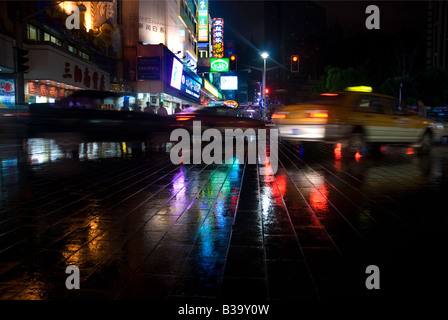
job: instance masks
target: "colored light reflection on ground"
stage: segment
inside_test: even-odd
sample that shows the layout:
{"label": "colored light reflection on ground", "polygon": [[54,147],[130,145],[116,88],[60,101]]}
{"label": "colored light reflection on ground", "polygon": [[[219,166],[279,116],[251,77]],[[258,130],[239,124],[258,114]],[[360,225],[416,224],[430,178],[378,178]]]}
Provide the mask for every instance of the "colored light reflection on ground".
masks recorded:
{"label": "colored light reflection on ground", "polygon": [[328,194],[328,190],[326,185],[322,185],[318,187],[313,189],[312,193],[310,195],[310,204],[314,211],[317,212],[322,213],[328,211],[328,200],[327,198]]}
{"label": "colored light reflection on ground", "polygon": [[336,160],[340,160],[342,156],[341,145],[341,143],[337,143],[336,147],[334,149],[335,158]]}

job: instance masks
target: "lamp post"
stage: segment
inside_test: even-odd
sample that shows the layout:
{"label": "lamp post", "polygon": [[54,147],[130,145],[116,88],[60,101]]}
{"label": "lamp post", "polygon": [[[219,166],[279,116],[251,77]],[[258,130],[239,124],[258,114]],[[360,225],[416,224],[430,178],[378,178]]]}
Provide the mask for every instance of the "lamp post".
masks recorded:
{"label": "lamp post", "polygon": [[263,52],[260,54],[264,61],[263,73],[262,84],[262,91],[263,111],[262,109],[263,115],[263,119],[265,122],[266,118],[266,108],[267,106],[265,96],[266,98],[265,88],[266,90],[266,60],[269,56],[270,55],[266,52]]}

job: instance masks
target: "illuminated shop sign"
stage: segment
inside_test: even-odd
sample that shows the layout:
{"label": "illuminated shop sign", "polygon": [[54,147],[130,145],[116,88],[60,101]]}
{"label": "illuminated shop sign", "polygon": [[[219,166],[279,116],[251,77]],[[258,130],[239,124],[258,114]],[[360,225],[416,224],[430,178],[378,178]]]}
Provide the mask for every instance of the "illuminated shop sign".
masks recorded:
{"label": "illuminated shop sign", "polygon": [[229,72],[229,59],[227,58],[211,58],[210,61],[210,72]]}
{"label": "illuminated shop sign", "polygon": [[216,58],[222,58],[224,55],[224,22],[222,18],[214,18],[213,21],[213,57]]}
{"label": "illuminated shop sign", "polygon": [[238,77],[236,76],[221,76],[220,78],[221,82],[220,84],[221,86],[221,90],[237,90],[238,88]]}
{"label": "illuminated shop sign", "polygon": [[235,108],[239,105],[238,104],[236,101],[232,100],[226,100],[228,101],[224,101],[223,105],[224,103],[224,105],[230,107]]}
{"label": "illuminated shop sign", "polygon": [[27,85],[28,85],[28,93],[29,95],[38,96],[42,96],[54,98],[56,99],[65,97],[67,92],[68,91],[63,88],[58,88],[54,86],[47,85],[33,82],[34,81],[29,81]]}
{"label": "illuminated shop sign", "polygon": [[198,99],[200,98],[201,86],[201,84],[197,81],[191,77],[184,73],[182,76],[181,87],[181,91],[189,95]]}
{"label": "illuminated shop sign", "polygon": [[98,72],[86,66],[80,66],[76,64],[66,61],[62,77],[65,80],[72,80],[75,85],[84,85],[84,87],[88,89],[99,90],[106,90],[106,80],[105,75]]}
{"label": "illuminated shop sign", "polygon": [[13,96],[15,95],[14,84],[14,79],[0,79],[0,94],[4,96]]}
{"label": "illuminated shop sign", "polygon": [[171,78],[170,85],[178,90],[182,89],[181,88],[181,86],[183,71],[183,65],[180,61],[175,58],[173,58],[172,70],[171,74]]}
{"label": "illuminated shop sign", "polygon": [[160,58],[161,57],[138,57],[137,60],[137,80],[141,81],[142,80],[160,80],[161,65]]}
{"label": "illuminated shop sign", "polygon": [[170,82],[170,86],[189,96],[199,99],[201,90],[201,83],[195,79],[186,72],[184,72],[184,67],[182,63],[177,59],[173,57],[172,69],[171,74]]}
{"label": "illuminated shop sign", "polygon": [[14,79],[0,79],[0,108],[4,105],[11,105],[15,103]]}
{"label": "illuminated shop sign", "polygon": [[222,99],[222,94],[211,84],[205,79],[204,80],[204,89],[205,89],[209,92],[214,96],[219,99]]}
{"label": "illuminated shop sign", "polygon": [[209,30],[208,23],[208,0],[199,0],[198,7],[198,41],[201,42],[208,42],[208,28]]}

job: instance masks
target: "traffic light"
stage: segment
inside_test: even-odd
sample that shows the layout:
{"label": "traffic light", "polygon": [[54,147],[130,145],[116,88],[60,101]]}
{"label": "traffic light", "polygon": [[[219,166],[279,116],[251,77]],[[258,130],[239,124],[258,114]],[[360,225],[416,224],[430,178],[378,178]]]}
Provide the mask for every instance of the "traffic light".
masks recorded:
{"label": "traffic light", "polygon": [[28,63],[29,59],[27,56],[29,52],[29,50],[22,49],[20,48],[16,48],[17,66],[17,71],[20,72],[28,72],[29,67],[30,66],[26,64]]}
{"label": "traffic light", "polygon": [[237,69],[237,56],[235,54],[231,54],[233,55],[230,55],[229,60],[229,70],[232,71],[236,71]]}
{"label": "traffic light", "polygon": [[299,72],[299,56],[297,55],[292,55],[291,58],[291,72]]}
{"label": "traffic light", "polygon": [[265,94],[269,94],[269,88],[265,88]]}

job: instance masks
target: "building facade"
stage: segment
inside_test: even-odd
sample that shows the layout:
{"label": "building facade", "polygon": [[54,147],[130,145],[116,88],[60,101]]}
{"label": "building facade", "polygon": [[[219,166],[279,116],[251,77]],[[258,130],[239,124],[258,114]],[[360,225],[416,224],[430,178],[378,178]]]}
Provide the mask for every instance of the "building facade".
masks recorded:
{"label": "building facade", "polygon": [[[171,115],[177,107],[199,106],[205,97],[210,98],[211,92],[204,87],[204,81],[198,74],[198,52],[199,24],[204,22],[198,18],[200,12],[197,0],[143,0],[141,1],[127,1],[123,2],[124,76],[132,85],[138,95],[139,103],[145,105],[148,101],[151,105],[158,106],[162,103]],[[208,34],[205,38],[201,33],[201,42],[208,42]],[[204,1],[200,1],[202,6]]]}
{"label": "building facade", "polygon": [[[135,94],[138,98],[138,103],[144,107],[147,101],[156,106],[163,102],[169,113],[173,113],[176,106],[201,105],[204,101],[218,99],[217,89],[204,82],[198,74],[198,52],[205,56],[204,51],[210,50],[208,2],[203,0],[113,0],[106,1],[0,1],[0,47],[3,54],[0,60],[0,105],[26,104],[37,102],[50,102],[68,95],[74,91],[83,89],[120,91]],[[199,26],[199,22],[206,25],[206,34]],[[205,13],[207,18],[205,22],[197,18]],[[202,49],[198,49],[199,42]]]}
{"label": "building facade", "polygon": [[[326,30],[326,16],[325,9],[313,1],[264,1],[264,30],[265,48],[270,54],[270,58],[282,66],[268,72],[268,85],[270,89],[270,97],[272,101],[280,101],[285,104],[297,102],[304,98],[301,92],[310,80],[317,79],[322,74],[324,67],[325,38]],[[295,73],[291,72],[291,55],[298,55],[300,71]]]}
{"label": "building facade", "polygon": [[[102,90],[110,90],[112,86],[120,87],[121,71],[120,65],[122,56],[121,29],[118,0],[108,2],[36,1],[1,1],[1,24],[0,43],[6,57],[0,61],[2,83],[9,83],[7,87],[15,89],[6,96],[4,89],[1,98],[3,102],[23,104],[38,102],[50,102],[68,95],[74,91],[83,89]],[[75,18],[75,24],[69,26],[68,21]]]}
{"label": "building facade", "polygon": [[447,66],[448,50],[448,3],[445,1],[440,1],[428,0],[427,18],[426,61],[426,66],[438,66],[445,69]]}

